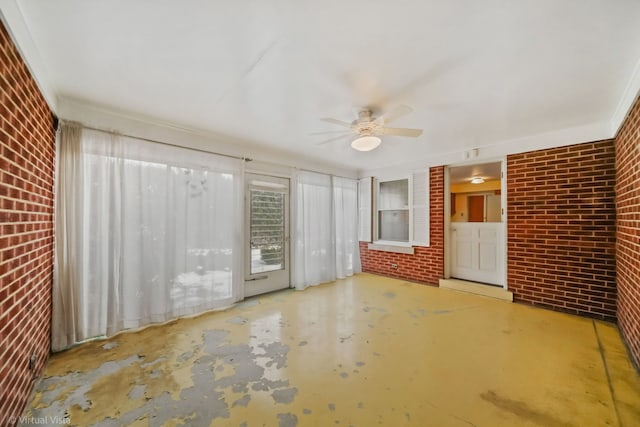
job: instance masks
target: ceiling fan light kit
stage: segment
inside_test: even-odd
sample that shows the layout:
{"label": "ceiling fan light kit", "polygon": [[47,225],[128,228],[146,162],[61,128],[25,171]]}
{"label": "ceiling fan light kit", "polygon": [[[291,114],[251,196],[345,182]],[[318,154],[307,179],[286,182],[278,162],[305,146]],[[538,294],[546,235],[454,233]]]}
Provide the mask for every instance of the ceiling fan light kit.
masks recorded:
{"label": "ceiling fan light kit", "polygon": [[382,142],[380,138],[375,136],[362,136],[352,141],[351,146],[354,149],[360,151],[370,151],[378,147]]}
{"label": "ceiling fan light kit", "polygon": [[392,128],[385,125],[403,116],[409,114],[412,110],[410,107],[401,105],[377,118],[373,117],[371,109],[367,108],[361,109],[358,114],[358,118],[351,123],[331,118],[324,118],[323,121],[344,127],[349,128],[346,135],[331,138],[318,144],[320,145],[335,141],[352,137],[353,133],[358,137],[351,142],[351,147],[358,151],[370,151],[378,147],[382,141],[380,135],[386,135],[416,138],[422,134],[422,129]]}

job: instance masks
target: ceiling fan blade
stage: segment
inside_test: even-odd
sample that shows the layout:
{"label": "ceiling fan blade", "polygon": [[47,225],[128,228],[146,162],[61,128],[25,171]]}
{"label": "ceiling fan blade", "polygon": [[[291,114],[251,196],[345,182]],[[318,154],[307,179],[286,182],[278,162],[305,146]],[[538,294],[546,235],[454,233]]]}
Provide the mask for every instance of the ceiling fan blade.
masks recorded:
{"label": "ceiling fan blade", "polygon": [[321,118],[321,120],[326,122],[350,128],[351,127],[351,123],[346,122],[339,120],[331,118]]}
{"label": "ceiling fan blade", "polygon": [[343,139],[348,139],[346,138],[352,137],[351,133],[349,134],[331,138],[316,144],[317,145],[324,145],[333,142]]}
{"label": "ceiling fan blade", "polygon": [[317,135],[344,134],[352,133],[352,131],[350,130],[335,130],[333,131],[325,131],[311,132],[306,135],[310,135],[309,136]]}
{"label": "ceiling fan blade", "polygon": [[400,128],[396,128],[384,127],[383,132],[384,135],[391,135],[409,137],[416,137],[420,136],[423,132],[423,130],[419,129]]}
{"label": "ceiling fan blade", "polygon": [[414,110],[410,107],[405,105],[400,105],[384,114],[377,119],[377,121],[381,121],[383,123],[390,123],[412,112]]}

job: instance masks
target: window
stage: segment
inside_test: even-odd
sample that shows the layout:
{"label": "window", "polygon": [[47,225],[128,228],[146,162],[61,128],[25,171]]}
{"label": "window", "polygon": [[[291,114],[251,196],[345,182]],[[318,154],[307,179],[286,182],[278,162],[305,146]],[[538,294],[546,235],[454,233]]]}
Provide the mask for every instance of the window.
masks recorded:
{"label": "window", "polygon": [[394,247],[429,246],[429,171],[425,169],[418,169],[404,176],[390,178],[363,178],[359,180],[359,233],[360,241],[374,242],[369,247],[375,249],[382,246]]}
{"label": "window", "polygon": [[409,197],[409,179],[399,179],[401,180],[385,181],[379,181],[377,215],[377,236],[379,240],[394,242],[409,242],[409,228],[410,220]]}

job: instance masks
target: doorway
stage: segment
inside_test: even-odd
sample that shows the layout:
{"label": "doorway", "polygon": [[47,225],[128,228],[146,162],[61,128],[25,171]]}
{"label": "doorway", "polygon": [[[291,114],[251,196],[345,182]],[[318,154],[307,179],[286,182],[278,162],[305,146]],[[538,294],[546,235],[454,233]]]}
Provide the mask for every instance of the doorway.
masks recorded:
{"label": "doorway", "polygon": [[289,179],[248,173],[245,177],[246,186],[245,191],[246,199],[245,208],[247,239],[246,245],[247,251],[245,258],[245,296],[247,297],[290,287],[289,236]]}
{"label": "doorway", "polygon": [[505,244],[504,197],[504,178],[503,162],[448,167],[448,186],[450,204],[449,208],[447,249],[448,277],[480,283],[505,287],[505,261],[506,257]]}

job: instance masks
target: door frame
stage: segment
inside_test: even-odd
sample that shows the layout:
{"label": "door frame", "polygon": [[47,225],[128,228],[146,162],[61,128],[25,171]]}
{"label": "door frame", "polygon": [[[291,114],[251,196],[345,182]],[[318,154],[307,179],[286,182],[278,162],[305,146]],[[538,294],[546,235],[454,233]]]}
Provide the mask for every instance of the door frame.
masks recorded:
{"label": "door frame", "polygon": [[489,163],[495,163],[500,162],[501,166],[501,206],[503,249],[504,247],[502,273],[502,288],[508,290],[507,272],[508,262],[508,237],[507,232],[508,228],[507,219],[507,160],[506,155],[502,157],[468,161],[447,165],[445,166],[444,183],[444,268],[444,278],[447,279],[451,278],[451,263],[452,259],[451,250],[452,246],[451,239],[451,208],[450,185],[450,176],[449,169],[453,167]]}
{"label": "door frame", "polygon": [[[291,287],[291,256],[290,247],[291,225],[291,178],[286,176],[272,174],[255,171],[245,171],[244,180],[244,235],[243,242],[245,258],[243,267],[244,285],[244,298],[249,297],[279,290],[286,289]],[[286,284],[282,285],[273,285],[268,278],[270,272],[251,274],[251,237],[250,222],[251,202],[250,198],[251,182],[252,178],[262,178],[266,181],[270,181],[274,183],[286,183],[288,191],[285,192],[284,245],[284,255],[285,269],[286,273],[281,275]],[[262,282],[263,276],[267,276],[266,281]],[[283,270],[275,270],[280,273]],[[268,189],[267,185],[263,188]]]}

